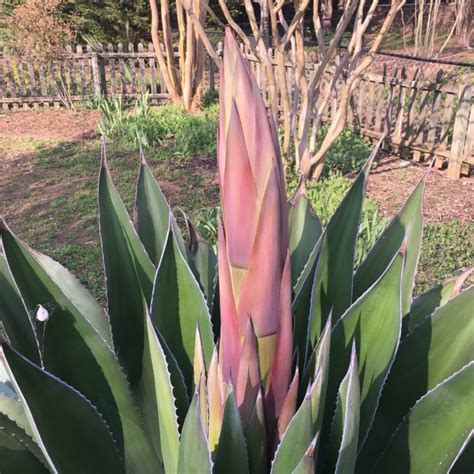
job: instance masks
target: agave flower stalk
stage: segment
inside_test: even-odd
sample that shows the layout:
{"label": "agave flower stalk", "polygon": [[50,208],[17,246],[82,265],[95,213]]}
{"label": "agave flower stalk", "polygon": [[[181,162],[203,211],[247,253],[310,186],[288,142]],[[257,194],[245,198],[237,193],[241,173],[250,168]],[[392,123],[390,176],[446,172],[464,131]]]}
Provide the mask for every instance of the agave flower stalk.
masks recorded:
{"label": "agave flower stalk", "polygon": [[269,119],[256,82],[232,34],[227,30],[221,71],[220,104],[220,117],[218,137],[218,161],[222,206],[222,219],[218,232],[218,252],[221,316],[220,357],[224,380],[236,386],[237,400],[242,412],[244,402],[254,404],[261,380],[264,392],[266,411],[271,418],[278,417],[288,390],[290,380],[292,343],[290,262],[288,243],[288,212],[281,159],[275,125]]}

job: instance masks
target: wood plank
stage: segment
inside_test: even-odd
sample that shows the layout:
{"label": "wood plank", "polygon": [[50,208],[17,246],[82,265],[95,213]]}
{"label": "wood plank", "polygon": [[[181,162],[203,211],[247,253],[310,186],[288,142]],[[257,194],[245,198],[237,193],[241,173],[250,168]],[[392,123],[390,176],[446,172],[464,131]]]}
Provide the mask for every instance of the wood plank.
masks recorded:
{"label": "wood plank", "polygon": [[[3,65],[3,61],[0,61],[0,103],[1,103],[5,96],[5,85],[4,76]],[[3,103],[2,107],[4,111],[8,111],[8,105],[5,103]]]}
{"label": "wood plank", "polygon": [[28,74],[29,91],[29,95],[34,96],[38,94],[37,85],[36,83],[34,58],[29,58],[31,59],[27,59],[26,66],[26,67]]}
{"label": "wood plank", "polygon": [[129,65],[131,79],[130,84],[130,88],[131,86],[129,93],[134,93],[136,94],[138,92],[137,87],[137,81],[136,68],[135,64],[136,56],[134,53],[134,47],[133,43],[129,43],[128,45],[128,49],[129,53],[130,54],[128,63]]}
{"label": "wood plank", "polygon": [[[111,91],[111,95],[113,96],[118,93],[119,94],[121,93],[117,91],[116,77],[115,70],[115,59],[112,57],[108,57],[109,71],[110,77]],[[110,42],[107,47],[109,54],[114,52],[114,50],[113,46]]]}
{"label": "wood plank", "polygon": [[144,57],[140,54],[144,52],[144,47],[142,43],[140,42],[137,49],[138,51],[138,59],[140,78],[140,89],[142,94],[146,93],[147,89],[146,79],[145,62]]}
{"label": "wood plank", "polygon": [[[153,53],[153,56],[149,60],[150,80],[151,84],[151,94],[156,94],[157,92],[157,76],[156,71],[155,56]],[[153,43],[149,43],[148,46],[148,51],[154,53]]]}
{"label": "wood plank", "polygon": [[67,52],[70,55],[65,58],[66,80],[67,87],[69,95],[78,95],[78,88],[76,79],[75,74],[75,69],[73,60],[74,56],[72,54],[72,48],[69,44],[66,48]]}
{"label": "wood plank", "polygon": [[375,84],[373,81],[368,81],[367,85],[368,87],[368,99],[366,102],[365,120],[364,124],[366,128],[372,127],[372,123],[374,115],[374,110],[376,110],[375,86]]}
{"label": "wood plank", "polygon": [[[81,57],[78,59],[79,67],[79,73],[80,77],[81,91],[84,96],[89,94],[88,86],[87,82],[86,77],[85,58]],[[76,50],[79,56],[82,56],[83,49],[81,44],[76,45]]]}
{"label": "wood plank", "polygon": [[441,69],[437,74],[436,79],[437,89],[433,93],[433,99],[430,117],[429,122],[429,128],[427,136],[427,144],[433,148],[434,151],[439,138],[437,133],[441,100],[441,89],[443,81],[444,75],[443,71]]}
{"label": "wood plank", "polygon": [[453,135],[453,140],[451,148],[451,155],[449,159],[447,174],[450,178],[457,179],[461,176],[461,167],[464,160],[464,151],[467,132],[469,124],[469,116],[471,107],[472,89],[468,76],[466,76],[461,87],[460,88],[458,98],[458,104],[454,126]]}
{"label": "wood plank", "polygon": [[[125,67],[125,62],[123,57],[119,57],[119,66],[120,88],[120,92],[118,92],[122,95],[126,93],[126,86],[127,80],[126,82]],[[122,43],[118,43],[117,48],[117,50],[119,54],[123,52],[123,47]]]}

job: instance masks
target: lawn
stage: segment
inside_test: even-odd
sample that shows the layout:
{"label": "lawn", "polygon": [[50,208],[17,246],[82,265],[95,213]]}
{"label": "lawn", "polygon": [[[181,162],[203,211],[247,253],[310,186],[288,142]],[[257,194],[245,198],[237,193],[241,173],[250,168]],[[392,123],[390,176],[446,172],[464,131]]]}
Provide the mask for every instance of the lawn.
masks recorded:
{"label": "lawn", "polygon": [[[101,301],[105,301],[97,220],[97,179],[100,162],[100,144],[97,132],[97,114],[93,112],[80,112],[74,115],[65,111],[19,113],[0,118],[4,126],[0,135],[0,212],[14,231],[31,246],[57,260],[73,272]],[[474,263],[474,224],[472,220],[473,181],[466,178],[457,185],[435,174],[429,181],[425,203],[426,225],[416,290],[420,292]],[[219,202],[215,158],[195,153],[200,147],[209,152],[209,141],[214,140],[215,130],[203,121],[206,135],[200,134],[199,123],[194,120],[190,125],[196,138],[188,141],[183,154],[183,144],[168,130],[163,131],[165,139],[146,150],[147,159],[165,195],[176,212],[178,206],[212,236],[216,213],[211,211]],[[369,181],[368,197],[362,222],[359,259],[380,232],[390,216],[399,208],[410,189],[423,173],[419,168],[400,166],[400,160],[384,159],[374,171]],[[133,145],[116,136],[108,142],[108,160],[115,183],[129,211],[133,216],[133,199],[138,169],[138,154]],[[331,173],[328,177],[310,190],[314,205],[324,224],[350,185],[350,178]],[[332,168],[347,170],[348,163],[358,167],[370,148],[358,139],[348,135],[334,150],[330,160]],[[342,164],[338,164],[348,151],[353,154]]]}

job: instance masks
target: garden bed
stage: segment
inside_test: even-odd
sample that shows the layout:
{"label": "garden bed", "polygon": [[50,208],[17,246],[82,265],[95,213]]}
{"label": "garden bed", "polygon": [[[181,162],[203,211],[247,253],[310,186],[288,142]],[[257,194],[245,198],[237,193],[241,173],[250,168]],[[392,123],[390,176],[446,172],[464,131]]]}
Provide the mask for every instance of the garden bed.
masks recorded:
{"label": "garden bed", "polygon": [[[96,188],[99,165],[99,137],[97,131],[98,111],[80,111],[76,113],[60,110],[46,110],[10,114],[0,117],[0,212],[18,235],[35,248],[57,259],[78,275],[99,297],[103,297],[100,251],[98,241]],[[464,178],[459,181],[450,181],[441,172],[433,171],[427,185],[424,210],[426,226],[417,291],[423,291],[431,284],[454,273],[459,268],[474,265],[474,178]],[[203,216],[202,208],[211,208],[218,204],[215,158],[203,156],[183,157],[164,147],[154,147],[148,154],[148,160],[161,187],[172,205],[179,205],[195,219]],[[383,158],[372,172],[368,186],[368,197],[378,205],[380,216],[392,216],[397,210],[427,168],[390,156]],[[127,206],[131,209],[138,165],[137,152],[117,143],[109,143],[109,160],[114,178]]]}

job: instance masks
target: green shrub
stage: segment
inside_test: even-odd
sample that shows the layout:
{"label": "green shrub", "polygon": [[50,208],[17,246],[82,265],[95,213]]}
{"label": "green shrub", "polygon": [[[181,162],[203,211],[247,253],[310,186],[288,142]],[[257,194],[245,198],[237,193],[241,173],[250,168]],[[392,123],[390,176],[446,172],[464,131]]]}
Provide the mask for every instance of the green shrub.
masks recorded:
{"label": "green shrub", "polygon": [[[339,171],[344,174],[354,171],[359,170],[367,160],[372,150],[364,141],[361,135],[356,131],[352,129],[346,128],[342,132],[330,147],[325,158],[325,166],[324,173],[326,176],[335,171]],[[317,150],[328,130],[328,126],[323,126],[317,138]]]}
{"label": "green shrub", "polygon": [[424,231],[422,249],[419,264],[419,271],[417,277],[416,293],[421,293],[432,287],[435,283],[445,279],[457,273],[462,269],[466,269],[474,264],[474,222],[464,222],[454,221],[449,223],[430,223],[425,226]]}

